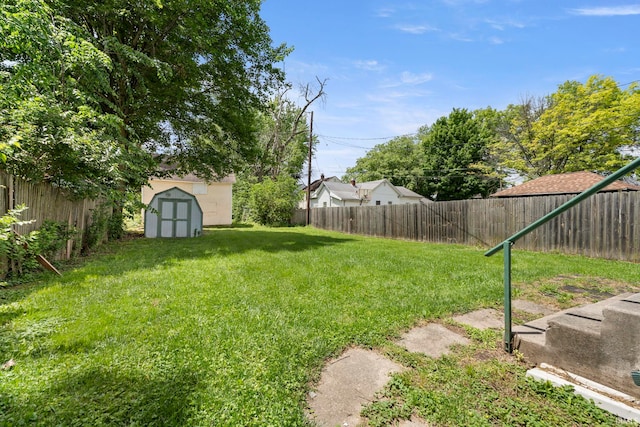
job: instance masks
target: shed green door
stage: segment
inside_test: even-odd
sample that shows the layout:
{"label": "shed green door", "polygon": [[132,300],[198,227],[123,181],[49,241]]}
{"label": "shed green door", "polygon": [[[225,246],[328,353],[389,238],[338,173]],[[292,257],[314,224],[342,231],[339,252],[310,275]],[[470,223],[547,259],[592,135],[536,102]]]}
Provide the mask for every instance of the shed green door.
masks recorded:
{"label": "shed green door", "polygon": [[158,234],[161,237],[188,237],[190,236],[191,200],[169,199],[159,199],[159,213]]}

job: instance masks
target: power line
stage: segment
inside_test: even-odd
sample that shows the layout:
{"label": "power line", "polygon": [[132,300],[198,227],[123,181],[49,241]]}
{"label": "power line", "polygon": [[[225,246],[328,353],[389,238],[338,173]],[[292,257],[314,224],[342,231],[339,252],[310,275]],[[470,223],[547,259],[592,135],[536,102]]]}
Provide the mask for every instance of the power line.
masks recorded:
{"label": "power line", "polygon": [[413,132],[415,133],[410,133],[399,135],[383,137],[346,137],[338,136],[318,135],[316,136],[336,140],[353,140],[368,141],[381,140],[385,140],[402,137],[413,136],[417,134],[417,132]]}

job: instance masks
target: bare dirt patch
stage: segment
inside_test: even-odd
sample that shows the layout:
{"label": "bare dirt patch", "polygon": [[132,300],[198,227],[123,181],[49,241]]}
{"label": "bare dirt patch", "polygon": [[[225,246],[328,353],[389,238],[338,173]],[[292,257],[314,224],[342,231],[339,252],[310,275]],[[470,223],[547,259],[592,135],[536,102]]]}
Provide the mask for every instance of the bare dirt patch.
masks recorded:
{"label": "bare dirt patch", "polygon": [[580,305],[597,302],[625,292],[640,292],[640,285],[617,281],[605,278],[579,275],[559,275],[552,278],[530,283],[517,283],[516,288],[520,299],[526,299],[558,309],[564,309]]}

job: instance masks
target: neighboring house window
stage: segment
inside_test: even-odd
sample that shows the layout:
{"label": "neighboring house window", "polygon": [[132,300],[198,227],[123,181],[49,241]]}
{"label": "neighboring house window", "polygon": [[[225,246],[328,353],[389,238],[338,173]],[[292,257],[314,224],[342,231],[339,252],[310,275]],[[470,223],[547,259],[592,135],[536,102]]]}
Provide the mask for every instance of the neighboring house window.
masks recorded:
{"label": "neighboring house window", "polygon": [[392,201],[388,201],[388,205],[392,205]]}
{"label": "neighboring house window", "polygon": [[376,205],[381,205],[381,201],[377,200],[376,203]]}
{"label": "neighboring house window", "polygon": [[323,207],[327,207],[327,202],[323,202]]}
{"label": "neighboring house window", "polygon": [[192,190],[194,195],[199,194],[207,194],[207,184],[205,183],[193,183],[193,185]]}

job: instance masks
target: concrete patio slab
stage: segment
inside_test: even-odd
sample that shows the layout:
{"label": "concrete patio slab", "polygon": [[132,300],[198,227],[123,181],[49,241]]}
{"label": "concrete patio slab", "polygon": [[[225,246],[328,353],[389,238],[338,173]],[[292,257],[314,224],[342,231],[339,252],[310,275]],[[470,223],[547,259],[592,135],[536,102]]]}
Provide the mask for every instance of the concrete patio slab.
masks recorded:
{"label": "concrete patio slab", "polygon": [[432,357],[437,358],[445,354],[449,353],[451,345],[460,344],[465,345],[469,343],[468,339],[454,332],[439,324],[432,323],[422,327],[415,328],[404,334],[398,344],[404,347],[411,352],[420,352]]}
{"label": "concrete patio slab", "polygon": [[453,317],[454,321],[482,330],[487,329],[502,329],[504,326],[504,318],[503,314],[493,309],[481,309],[462,315]]}
{"label": "concrete patio slab", "polygon": [[360,412],[364,404],[373,400],[376,392],[382,389],[389,380],[392,373],[400,372],[405,369],[400,365],[371,350],[352,348],[328,363],[322,373],[320,382],[316,391],[310,394],[309,401],[309,418],[316,422],[319,426],[328,427],[340,426],[345,427],[357,426],[361,421]]}
{"label": "concrete patio slab", "polygon": [[533,314],[546,316],[547,315],[553,314],[556,310],[544,305],[538,304],[534,302],[526,300],[516,299],[512,301],[512,308],[518,310]]}

